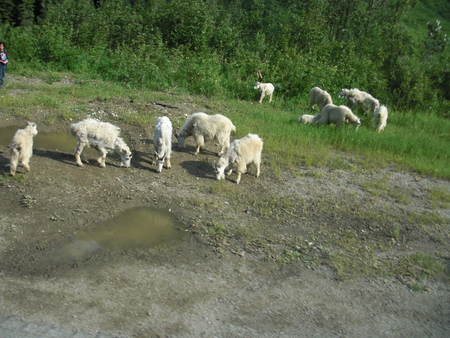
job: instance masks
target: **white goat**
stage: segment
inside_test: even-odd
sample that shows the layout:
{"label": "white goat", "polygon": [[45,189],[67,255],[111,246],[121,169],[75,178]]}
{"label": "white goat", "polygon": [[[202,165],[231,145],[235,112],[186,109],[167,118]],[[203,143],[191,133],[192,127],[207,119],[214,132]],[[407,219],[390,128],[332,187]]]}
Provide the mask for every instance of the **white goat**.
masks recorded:
{"label": "white goat", "polygon": [[343,105],[339,106],[332,104],[327,104],[322,110],[320,119],[317,122],[317,124],[335,124],[337,129],[341,127],[345,123],[352,122],[357,130],[361,124],[360,120],[348,107]]}
{"label": "white goat", "polygon": [[99,156],[97,161],[102,168],[106,166],[105,162],[108,152],[118,152],[121,158],[121,166],[126,167],[130,167],[130,162],[133,155],[124,140],[120,136],[120,128],[107,122],[101,122],[95,119],[89,118],[70,126],[70,132],[77,137],[77,147],[75,153],[76,162],[78,166],[83,167],[81,156],[82,152],[85,147],[92,147],[98,151]]}
{"label": "white goat", "polygon": [[347,99],[348,104],[352,105],[357,109],[362,108],[364,112],[368,112],[373,113],[380,105],[379,100],[375,99],[372,95],[366,92],[360,90],[356,88],[352,89],[347,89],[343,88],[336,96],[341,97]]}
{"label": "white goat", "polygon": [[261,94],[260,98],[259,103],[262,103],[263,98],[267,95],[269,96],[269,104],[272,100],[273,92],[274,92],[274,88],[273,84],[269,83],[266,83],[256,82],[256,84],[254,87],[254,89],[258,89],[259,90]]}
{"label": "white goat", "polygon": [[[260,173],[261,154],[263,146],[263,142],[257,134],[249,134],[240,139],[234,140],[228,150],[213,166],[216,173],[216,179],[219,180],[225,178],[224,171],[229,165],[236,168],[237,174],[236,182],[238,185],[241,179],[241,174],[246,172],[247,167],[250,163],[254,163],[256,167],[256,177],[259,177]],[[232,167],[226,175],[230,175],[233,171]]]}
{"label": "white goat", "polygon": [[320,113],[316,115],[305,114],[301,116],[300,117],[297,122],[303,124],[314,124],[320,119],[321,115]]}
{"label": "white goat", "polygon": [[377,132],[379,132],[383,131],[387,124],[388,112],[387,108],[385,105],[381,105],[375,112],[373,116],[374,118],[374,127]]}
{"label": "white goat", "polygon": [[30,171],[29,162],[32,156],[33,138],[38,132],[37,128],[36,123],[32,122],[28,122],[26,127],[22,129],[17,130],[10,143],[10,175],[14,177],[19,161],[25,169],[26,171]]}
{"label": "white goat", "polygon": [[230,135],[231,131],[236,131],[236,128],[231,121],[231,120],[221,114],[211,115],[202,112],[191,114],[179,131],[180,132],[174,134],[178,140],[178,148],[185,148],[185,139],[192,135],[196,144],[195,156],[200,152],[201,146],[202,148],[207,140],[216,140],[219,144],[221,148],[218,154],[220,156],[230,147]]}
{"label": "white goat", "polygon": [[153,164],[157,164],[157,173],[161,173],[163,166],[165,160],[166,162],[166,166],[169,170],[171,167],[171,162],[170,162],[172,143],[171,139],[172,137],[172,125],[170,119],[166,116],[157,118],[155,123],[154,138],[154,145]]}
{"label": "white goat", "polygon": [[309,94],[310,98],[309,103],[309,110],[312,111],[313,107],[313,106],[317,105],[320,111],[326,105],[333,102],[330,94],[327,92],[318,87],[314,87],[310,90]]}

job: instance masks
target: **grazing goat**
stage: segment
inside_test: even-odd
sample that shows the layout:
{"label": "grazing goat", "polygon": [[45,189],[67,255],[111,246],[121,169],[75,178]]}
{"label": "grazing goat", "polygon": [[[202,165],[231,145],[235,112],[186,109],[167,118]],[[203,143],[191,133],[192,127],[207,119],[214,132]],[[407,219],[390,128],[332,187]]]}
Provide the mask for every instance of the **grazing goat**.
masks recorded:
{"label": "grazing goat", "polygon": [[320,119],[317,122],[317,124],[335,124],[337,129],[341,127],[343,123],[353,122],[357,131],[361,123],[360,119],[351,111],[351,109],[346,106],[342,105],[341,106],[337,106],[333,104],[327,104],[322,110]]}
{"label": "grazing goat", "polygon": [[297,122],[303,124],[314,124],[320,119],[321,115],[320,113],[316,115],[305,114],[301,116],[300,117]]}
{"label": "grazing goat", "polygon": [[254,87],[254,89],[258,89],[259,90],[261,94],[260,98],[259,103],[262,103],[263,98],[267,95],[269,96],[269,104],[272,100],[273,92],[274,92],[274,88],[273,84],[269,83],[266,83],[256,82],[256,84]]}
{"label": "grazing goat", "polygon": [[375,112],[373,118],[374,116],[374,127],[377,132],[379,132],[383,131],[387,124],[388,112],[387,108],[385,105],[381,105]]}
{"label": "grazing goat", "polygon": [[318,87],[314,87],[310,90],[309,94],[310,98],[309,103],[309,110],[312,111],[314,106],[317,105],[320,111],[321,111],[324,106],[330,103],[332,103],[332,99],[330,94],[327,92]]}
{"label": "grazing goat", "polygon": [[83,167],[81,156],[82,152],[85,147],[92,147],[98,151],[99,156],[97,160],[100,166],[104,168],[106,166],[105,162],[108,152],[117,152],[121,158],[121,166],[126,167],[130,167],[130,162],[133,155],[124,140],[120,136],[120,128],[107,122],[101,122],[95,119],[89,118],[69,126],[71,134],[77,137],[77,147],[75,153],[76,162],[78,166]]}
{"label": "grazing goat", "polygon": [[218,154],[220,156],[230,147],[230,135],[231,131],[236,131],[236,128],[231,121],[231,120],[221,114],[211,115],[202,112],[191,114],[179,131],[175,136],[178,140],[178,148],[185,148],[185,139],[192,135],[196,144],[195,156],[200,152],[201,146],[202,148],[207,140],[216,140],[219,144],[221,148]]}
{"label": "grazing goat", "polygon": [[166,116],[157,118],[155,123],[154,138],[154,145],[153,164],[157,165],[156,173],[161,173],[163,165],[166,160],[166,166],[169,170],[171,167],[171,163],[170,161],[172,144],[171,140],[172,134],[172,125],[170,119]]}
{"label": "grazing goat", "polygon": [[[241,174],[246,172],[247,167],[250,163],[254,163],[256,167],[256,177],[259,177],[260,173],[261,154],[263,146],[263,141],[255,134],[250,134],[240,139],[234,140],[228,150],[213,166],[216,173],[216,179],[219,180],[225,178],[224,171],[229,165],[236,168],[237,174],[236,182],[238,185],[241,179]],[[227,175],[231,174],[233,169],[230,169]]]}
{"label": "grazing goat", "polygon": [[32,156],[33,138],[38,132],[37,128],[36,123],[32,122],[28,122],[26,127],[22,129],[17,130],[10,143],[10,175],[14,177],[17,167],[18,163],[20,162],[26,171],[30,171],[29,162]]}
{"label": "grazing goat", "polygon": [[353,105],[356,110],[362,108],[364,112],[369,112],[373,113],[380,105],[379,100],[375,99],[372,95],[366,92],[360,90],[356,88],[352,89],[347,89],[343,88],[337,95],[339,97],[345,98],[349,104]]}

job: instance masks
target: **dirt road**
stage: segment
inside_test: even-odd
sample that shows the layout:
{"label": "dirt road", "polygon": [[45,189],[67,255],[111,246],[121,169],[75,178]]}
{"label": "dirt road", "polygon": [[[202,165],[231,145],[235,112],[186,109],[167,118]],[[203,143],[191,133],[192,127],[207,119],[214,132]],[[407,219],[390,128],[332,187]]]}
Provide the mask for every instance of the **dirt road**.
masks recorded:
{"label": "dirt road", "polygon": [[[356,173],[328,171],[326,178],[293,176],[287,171],[278,176],[263,167],[260,179],[245,174],[239,186],[228,180],[219,186],[224,191],[218,191],[211,164],[216,158],[214,145],[208,145],[205,152],[197,156],[191,154],[192,146],[185,151],[174,150],[171,169],[157,174],[150,158],[151,136],[143,127],[120,125],[135,151],[131,169],[119,168],[117,158],[108,158],[106,168],[100,168],[92,162],[83,168],[76,167],[72,153],[55,149],[35,148],[30,172],[11,179],[7,177],[8,152],[5,145],[0,145],[0,165],[4,172],[0,192],[0,337],[25,337],[32,332],[34,337],[337,337],[447,337],[450,331],[450,288],[448,282],[425,280],[426,292],[414,292],[394,276],[375,278],[362,277],[341,281],[336,278],[336,271],[325,265],[309,265],[300,260],[284,263],[268,258],[268,250],[277,250],[277,239],[295,234],[313,246],[312,230],[343,227],[367,231],[374,226],[369,220],[364,225],[352,215],[347,218],[333,214],[321,215],[312,208],[326,199],[336,200],[350,188],[355,196],[368,194],[355,181]],[[51,260],[59,248],[77,242],[82,234],[92,233],[105,222],[135,207],[159,208],[174,215],[181,225],[178,229],[184,235],[160,244],[119,249],[93,244],[78,247],[82,254]],[[387,171],[382,174],[412,198],[408,208],[428,209],[424,191],[429,185],[450,188],[450,182],[425,178],[417,179],[417,175]],[[269,205],[264,212],[245,201],[256,201],[264,196],[307,200],[308,213],[282,212]],[[227,225],[249,236],[256,230],[267,233],[274,241],[251,246],[232,236],[223,241],[220,236],[210,236],[214,225]],[[402,244],[402,250],[440,250],[448,257],[449,240],[447,223],[446,238],[436,242],[413,231]],[[47,125],[34,116],[40,133],[67,132],[69,124],[64,122]],[[22,125],[24,120],[0,114],[0,127]],[[382,197],[369,199],[377,209],[386,204]],[[441,216],[450,219],[449,209],[440,209]],[[394,246],[385,255],[398,255]],[[326,255],[325,251],[317,247],[317,255]]]}

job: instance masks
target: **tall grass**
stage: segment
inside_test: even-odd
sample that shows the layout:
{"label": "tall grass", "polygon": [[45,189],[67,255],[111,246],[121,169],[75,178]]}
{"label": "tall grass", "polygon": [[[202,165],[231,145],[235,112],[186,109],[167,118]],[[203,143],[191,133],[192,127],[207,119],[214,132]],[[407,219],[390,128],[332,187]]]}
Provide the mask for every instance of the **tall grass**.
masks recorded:
{"label": "tall grass", "polygon": [[365,121],[356,132],[350,124],[337,130],[332,126],[321,126],[303,125],[296,123],[298,116],[306,112],[306,101],[301,103],[295,111],[286,111],[282,104],[267,105],[259,105],[248,103],[240,103],[234,112],[230,113],[237,128],[239,138],[249,132],[258,133],[264,140],[264,151],[270,155],[270,162],[271,166],[291,168],[295,166],[327,166],[333,168],[347,168],[356,163],[354,158],[351,163],[339,159],[348,152],[358,155],[359,166],[368,167],[384,167],[390,164],[406,170],[414,170],[421,174],[425,174],[445,178],[450,178],[450,121],[428,112],[406,113],[391,110],[386,129],[380,133],[376,133],[373,127],[373,121],[371,117],[362,117]]}

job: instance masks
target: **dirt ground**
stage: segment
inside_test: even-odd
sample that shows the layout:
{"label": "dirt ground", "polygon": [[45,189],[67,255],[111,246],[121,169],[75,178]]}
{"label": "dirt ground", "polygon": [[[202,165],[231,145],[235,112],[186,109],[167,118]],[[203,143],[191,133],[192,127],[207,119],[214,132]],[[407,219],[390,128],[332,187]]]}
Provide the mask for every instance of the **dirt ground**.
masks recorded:
{"label": "dirt ground", "polygon": [[[204,152],[195,157],[189,140],[187,150],[174,149],[171,169],[157,174],[151,163],[152,129],[118,123],[135,152],[131,168],[120,168],[117,158],[108,157],[106,169],[101,168],[93,161],[81,168],[76,166],[72,153],[35,147],[30,172],[23,174],[23,168],[19,168],[18,179],[7,179],[9,158],[7,146],[0,146],[0,165],[4,173],[4,183],[0,185],[0,317],[13,316],[29,323],[53,325],[74,331],[101,332],[107,337],[448,337],[450,330],[450,285],[444,282],[427,280],[428,292],[414,292],[395,278],[358,278],[342,281],[336,279],[336,271],[325,265],[309,267],[300,261],[286,264],[267,259],[265,250],[246,248],[238,241],[214,245],[200,228],[208,223],[239,224],[243,228],[271,231],[279,237],[296,231],[307,239],[308,229],[324,224],[353,228],[357,227],[352,217],[336,219],[333,215],[319,215],[313,212],[262,218],[241,196],[288,196],[309,200],[308,208],[324,200],[324,196],[339,197],[343,190],[352,189],[355,195],[367,194],[355,181],[356,173],[326,170],[323,177],[294,176],[287,170],[276,176],[263,166],[260,179],[244,174],[240,185],[233,184],[234,175],[226,183],[227,194],[223,195],[211,189],[217,184],[210,164],[216,157],[217,146],[208,143]],[[92,231],[96,226],[129,209],[140,205],[168,210],[183,224],[184,237],[154,246],[119,250],[101,247],[73,260],[58,261],[46,259],[57,247],[75,240],[79,233]],[[413,174],[387,170],[381,174],[411,198],[410,208],[428,211],[424,191],[431,186],[450,188],[449,181],[431,179]],[[182,109],[156,102],[153,108],[176,119],[200,109],[184,104]],[[442,244],[420,238],[419,233],[406,244],[413,253],[417,248],[435,250],[442,246],[448,248],[448,236]],[[31,117],[38,125],[39,132],[67,132],[69,123],[59,122],[49,125],[40,122],[45,118],[37,113]],[[0,127],[23,125],[25,120],[0,113]],[[440,213],[450,220],[449,209],[440,209]],[[388,203],[381,197],[374,202],[382,206]],[[107,114],[107,106],[92,109]],[[386,254],[396,255],[395,250]]]}

